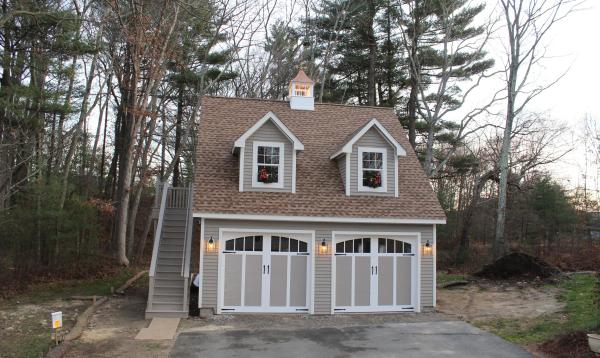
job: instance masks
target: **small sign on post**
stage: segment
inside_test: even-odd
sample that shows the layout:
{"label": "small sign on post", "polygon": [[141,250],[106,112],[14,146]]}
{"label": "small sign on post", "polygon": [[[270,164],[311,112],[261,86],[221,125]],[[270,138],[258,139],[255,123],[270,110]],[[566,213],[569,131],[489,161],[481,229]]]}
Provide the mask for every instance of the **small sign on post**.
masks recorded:
{"label": "small sign on post", "polygon": [[58,334],[63,325],[62,318],[62,313],[63,312],[60,311],[51,313],[51,315],[52,327],[54,331],[55,341],[56,345],[58,345]]}

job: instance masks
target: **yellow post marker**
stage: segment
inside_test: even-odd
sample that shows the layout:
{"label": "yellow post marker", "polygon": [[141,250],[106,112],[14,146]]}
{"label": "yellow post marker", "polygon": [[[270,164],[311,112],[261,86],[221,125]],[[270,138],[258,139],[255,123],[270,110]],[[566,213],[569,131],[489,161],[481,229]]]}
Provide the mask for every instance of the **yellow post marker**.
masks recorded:
{"label": "yellow post marker", "polygon": [[55,344],[58,345],[58,333],[60,329],[61,329],[63,325],[62,318],[62,313],[60,310],[59,312],[55,312],[51,313],[52,329],[53,327],[55,339]]}

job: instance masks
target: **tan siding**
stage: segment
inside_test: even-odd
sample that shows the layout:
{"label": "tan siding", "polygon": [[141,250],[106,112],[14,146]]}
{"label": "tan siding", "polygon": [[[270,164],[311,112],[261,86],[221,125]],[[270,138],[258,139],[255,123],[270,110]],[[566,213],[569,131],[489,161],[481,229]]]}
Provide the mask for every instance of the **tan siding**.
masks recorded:
{"label": "tan siding", "polygon": [[[203,257],[203,277],[201,277],[202,293],[202,307],[211,307],[216,308],[217,304],[218,257],[218,253],[214,252],[204,252]],[[204,229],[205,243],[212,237],[217,243],[219,236],[218,227],[213,225],[207,220],[205,220],[205,231]]]}
{"label": "tan siding", "polygon": [[[205,219],[205,241],[209,240],[211,236],[218,241],[219,235],[219,228],[240,228],[278,230],[315,230],[315,241],[313,248],[315,256],[313,273],[314,283],[314,314],[331,314],[331,299],[332,261],[331,257],[332,247],[331,240],[333,231],[378,231],[421,232],[421,238],[423,243],[427,240],[432,240],[432,225],[352,224],[339,223],[271,222],[228,220],[219,220]],[[202,298],[203,296],[202,307],[217,307],[217,279],[218,269],[217,254],[204,252],[204,273]],[[429,307],[433,306],[433,266],[434,258],[430,256],[421,258],[421,307]],[[318,254],[322,239],[326,240],[329,252],[325,255]]]}
{"label": "tan siding", "polygon": [[[377,129],[371,128],[354,144],[350,159],[350,164],[351,168],[350,173],[350,191],[351,195],[363,195],[386,196],[395,196],[394,163],[394,149],[380,133]],[[358,147],[382,147],[387,149],[387,161],[386,165],[387,177],[387,192],[358,192]]]}
{"label": "tan siding", "polygon": [[[244,191],[277,191],[292,192],[292,161],[293,151],[292,142],[274,125],[272,121],[267,121],[263,126],[258,129],[255,133],[246,140],[246,144],[244,150]],[[253,148],[253,141],[281,142],[285,143],[284,150],[284,188],[252,188]]]}
{"label": "tan siding", "polygon": [[[433,307],[433,284],[434,256],[421,256],[421,307]],[[428,239],[433,245],[433,226],[427,226],[426,230],[421,231],[421,240],[423,245]]]}
{"label": "tan siding", "polygon": [[337,163],[342,181],[343,187],[342,185],[342,189],[345,193],[346,177],[346,155],[344,154],[338,157],[336,161],[337,161]]}

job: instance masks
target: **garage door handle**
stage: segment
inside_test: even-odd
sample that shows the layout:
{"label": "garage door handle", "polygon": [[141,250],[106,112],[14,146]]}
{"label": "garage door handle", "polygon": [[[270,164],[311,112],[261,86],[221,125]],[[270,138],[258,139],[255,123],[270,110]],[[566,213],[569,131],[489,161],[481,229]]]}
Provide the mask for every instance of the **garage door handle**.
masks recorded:
{"label": "garage door handle", "polygon": [[373,276],[374,272],[374,266],[371,266],[371,273]]}
{"label": "garage door handle", "polygon": [[375,275],[378,275],[378,266],[375,266]]}
{"label": "garage door handle", "polygon": [[266,270],[266,265],[263,265],[263,274],[265,274]]}
{"label": "garage door handle", "polygon": [[267,265],[267,274],[270,274],[270,265]]}

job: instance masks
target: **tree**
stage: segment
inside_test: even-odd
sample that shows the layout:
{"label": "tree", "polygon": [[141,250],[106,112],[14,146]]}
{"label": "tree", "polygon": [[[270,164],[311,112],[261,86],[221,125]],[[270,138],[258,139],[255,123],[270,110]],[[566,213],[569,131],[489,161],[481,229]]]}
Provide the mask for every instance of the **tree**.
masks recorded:
{"label": "tree", "polygon": [[545,50],[543,46],[543,41],[555,23],[563,19],[574,9],[575,0],[538,1],[534,0],[501,0],[501,6],[506,27],[505,48],[507,49],[504,75],[506,98],[506,113],[501,151],[499,158],[499,175],[498,202],[494,246],[494,258],[500,258],[505,252],[505,228],[507,197],[507,187],[509,175],[509,159],[511,152],[511,141],[513,134],[513,126],[516,119],[533,99],[558,81],[560,77],[546,85],[532,86],[530,79],[531,74],[545,57]]}
{"label": "tree", "polygon": [[[493,67],[494,61],[489,58],[484,48],[492,31],[492,23],[479,26],[473,25],[475,19],[484,9],[484,5],[472,5],[464,0],[447,0],[427,4],[427,8],[418,7],[419,1],[415,2],[416,8],[411,11],[413,18],[412,27],[402,32],[402,39],[405,47],[410,48],[408,60],[411,73],[411,98],[409,98],[409,134],[413,129],[413,120],[414,116],[411,102],[416,100],[416,110],[425,123],[426,134],[422,162],[426,175],[430,177],[435,176],[444,166],[467,136],[479,128],[472,126],[474,118],[481,114],[493,101],[483,107],[472,109],[457,123],[445,119],[463,106],[469,94],[489,75],[486,71]],[[442,153],[443,147],[436,150],[436,137],[444,138],[446,143],[450,144]],[[400,12],[404,18],[408,16],[400,5]],[[423,18],[424,13],[429,15]]]}

